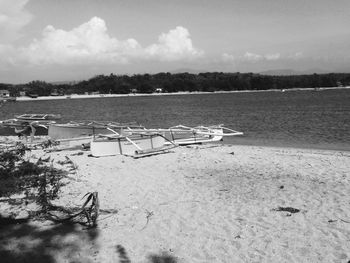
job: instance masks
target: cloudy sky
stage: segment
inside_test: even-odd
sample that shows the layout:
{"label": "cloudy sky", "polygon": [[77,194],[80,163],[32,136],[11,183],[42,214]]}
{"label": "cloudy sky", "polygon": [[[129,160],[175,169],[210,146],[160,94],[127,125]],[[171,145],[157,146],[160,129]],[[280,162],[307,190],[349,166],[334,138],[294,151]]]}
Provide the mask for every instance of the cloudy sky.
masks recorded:
{"label": "cloudy sky", "polygon": [[87,79],[99,74],[128,74],[187,71],[260,72],[268,70],[288,69],[299,70],[321,70],[339,72],[350,72],[350,0],[344,0],[106,0],[0,0],[0,83],[21,83],[33,80],[58,81]]}

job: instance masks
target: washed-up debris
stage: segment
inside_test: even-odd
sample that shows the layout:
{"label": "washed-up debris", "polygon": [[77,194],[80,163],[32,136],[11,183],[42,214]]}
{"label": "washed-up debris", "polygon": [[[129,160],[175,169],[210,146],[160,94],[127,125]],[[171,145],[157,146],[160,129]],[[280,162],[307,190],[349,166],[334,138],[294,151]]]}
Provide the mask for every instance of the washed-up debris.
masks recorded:
{"label": "washed-up debris", "polygon": [[300,212],[300,209],[298,209],[291,207],[279,207],[275,209],[271,209],[274,211],[280,211],[285,212],[296,213]]}
{"label": "washed-up debris", "polygon": [[75,174],[78,169],[78,166],[67,156],[65,156],[65,160],[63,161],[57,161],[58,164],[63,165],[68,165],[69,167],[69,172],[74,172]]}
{"label": "washed-up debris", "polygon": [[78,152],[70,155],[73,156],[77,156],[82,155],[85,153],[83,152]]}
{"label": "washed-up debris", "polygon": [[154,212],[153,211],[149,211],[146,209],[145,213],[146,211],[146,220],[147,220],[145,225],[141,230],[145,229],[148,224],[150,219],[154,214]]}
{"label": "washed-up debris", "polygon": [[47,140],[46,140],[42,142],[39,144],[37,145],[41,147],[43,148],[41,149],[46,149],[54,147],[59,145],[60,144],[59,142],[54,140],[49,139]]}
{"label": "washed-up debris", "polygon": [[345,223],[350,223],[350,221],[348,221],[340,218],[338,219]]}
{"label": "washed-up debris", "polygon": [[[89,192],[83,198],[87,197],[86,198],[86,200],[83,205],[78,211],[78,212],[71,214],[67,211],[64,209],[59,209],[63,211],[63,212],[67,212],[68,215],[64,217],[60,217],[56,214],[51,212],[56,212],[51,210],[47,218],[55,222],[60,223],[69,222],[74,223],[78,223],[86,225],[90,227],[96,227],[97,225],[97,219],[99,215],[99,204],[98,193],[96,192]],[[82,221],[84,217],[86,218],[86,222],[82,222]],[[73,220],[76,219],[76,221]]]}

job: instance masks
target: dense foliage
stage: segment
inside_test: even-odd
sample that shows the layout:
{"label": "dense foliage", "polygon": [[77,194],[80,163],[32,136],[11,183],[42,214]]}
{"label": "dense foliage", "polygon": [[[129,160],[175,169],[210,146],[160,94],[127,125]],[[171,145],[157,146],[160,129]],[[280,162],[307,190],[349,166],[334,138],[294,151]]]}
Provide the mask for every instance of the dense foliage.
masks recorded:
{"label": "dense foliage", "polygon": [[60,189],[62,185],[61,179],[67,174],[64,171],[53,167],[53,163],[50,158],[44,159],[40,158],[34,161],[30,158],[26,158],[26,154],[29,150],[23,144],[19,143],[16,146],[9,148],[0,149],[0,197],[9,197],[14,194],[24,194],[24,200],[34,200],[45,210],[49,205],[50,200],[57,198]]}
{"label": "dense foliage", "polygon": [[107,76],[103,75],[96,76],[88,80],[75,83],[57,84],[48,83],[41,81],[33,81],[26,84],[18,85],[0,84],[0,89],[5,89],[9,90],[12,96],[19,96],[21,91],[29,94],[35,94],[39,96],[59,95],[93,93],[111,94],[145,93],[162,92],[166,93],[173,92],[191,92],[200,91],[204,92],[225,91],[250,90],[286,89],[297,88],[308,88],[350,86],[350,73],[338,73],[285,76],[272,76],[249,73],[235,73],[209,72],[200,74],[180,73],[176,74],[166,73],[135,75],[132,76],[111,74]]}

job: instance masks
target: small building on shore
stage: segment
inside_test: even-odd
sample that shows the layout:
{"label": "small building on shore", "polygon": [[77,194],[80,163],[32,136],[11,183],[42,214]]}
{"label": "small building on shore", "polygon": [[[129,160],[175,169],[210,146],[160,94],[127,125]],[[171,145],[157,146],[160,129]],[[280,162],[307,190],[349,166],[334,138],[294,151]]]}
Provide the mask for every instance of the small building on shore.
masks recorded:
{"label": "small building on shore", "polygon": [[56,90],[58,89],[54,89],[50,94],[50,96],[59,96],[60,95],[58,91]]}
{"label": "small building on shore", "polygon": [[2,98],[6,98],[10,97],[10,92],[8,90],[4,89],[3,89],[1,90],[0,91],[0,97]]}
{"label": "small building on shore", "polygon": [[7,90],[0,90],[0,97],[1,97],[5,98],[10,97],[10,92]]}

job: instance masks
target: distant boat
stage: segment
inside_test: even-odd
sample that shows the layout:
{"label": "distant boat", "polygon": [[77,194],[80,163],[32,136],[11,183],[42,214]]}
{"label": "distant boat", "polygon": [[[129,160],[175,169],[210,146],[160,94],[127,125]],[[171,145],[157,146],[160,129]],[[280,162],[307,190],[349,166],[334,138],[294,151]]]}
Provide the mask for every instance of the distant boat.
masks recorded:
{"label": "distant boat", "polygon": [[0,102],[16,102],[17,98],[15,97],[0,97]]}
{"label": "distant boat", "polygon": [[61,119],[61,115],[59,114],[24,114],[20,115],[16,115],[15,118],[22,121],[49,121]]}
{"label": "distant boat", "polygon": [[6,101],[9,102],[16,102],[17,100],[17,98],[15,97],[10,97],[6,98]]}
{"label": "distant boat", "polygon": [[18,131],[19,129],[23,129],[31,125],[36,128],[36,130],[35,134],[38,135],[47,135],[48,133],[48,126],[53,123],[55,123],[55,120],[60,119],[62,115],[58,114],[23,114],[21,115],[16,115],[15,118],[0,121],[0,126],[2,127],[9,128],[13,128]]}
{"label": "distant boat", "polygon": [[22,129],[23,129],[31,125],[36,128],[35,133],[35,135],[47,135],[48,133],[48,122],[42,123],[39,121],[30,121],[30,122],[17,119],[6,119],[8,120],[4,120],[0,121],[0,126],[1,134],[4,135],[9,136],[18,134],[15,132]]}
{"label": "distant boat", "polygon": [[21,127],[23,126],[22,122],[20,122],[16,119],[8,119],[0,121],[0,126],[3,127],[11,127],[9,128]]}

